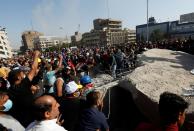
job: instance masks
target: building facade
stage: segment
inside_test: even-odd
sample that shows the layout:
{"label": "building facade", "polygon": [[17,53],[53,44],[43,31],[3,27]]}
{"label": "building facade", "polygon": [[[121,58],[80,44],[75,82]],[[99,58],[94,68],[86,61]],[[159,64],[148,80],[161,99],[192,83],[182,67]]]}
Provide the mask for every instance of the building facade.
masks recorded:
{"label": "building facade", "polygon": [[[148,35],[148,40],[151,41],[163,39],[167,39],[169,35],[170,22],[168,22],[156,23],[156,21],[154,17],[150,17],[152,18],[149,18],[148,31],[147,30],[147,24],[140,25],[136,26],[136,40],[139,41],[147,41],[147,33]],[[155,39],[154,37],[157,35],[159,37]]]}
{"label": "building facade", "polygon": [[194,22],[194,12],[192,13],[184,14],[180,16],[180,23],[183,23]]}
{"label": "building facade", "polygon": [[7,32],[6,33],[5,28],[0,28],[0,58],[11,58],[12,56],[12,48],[10,47],[10,43],[8,39]]}
{"label": "building facade", "polygon": [[107,37],[107,32],[102,30],[92,30],[89,32],[87,32],[82,35],[82,45],[87,46],[105,46],[108,40]]}
{"label": "building facade", "polygon": [[29,50],[33,50],[35,46],[34,45],[34,39],[40,36],[44,36],[42,35],[44,34],[36,31],[26,31],[22,33],[22,47],[20,47],[24,50],[23,51]]}
{"label": "building facade", "polygon": [[82,38],[82,34],[78,32],[74,32],[76,33],[72,36],[71,37],[71,44],[75,46],[75,45],[79,45]]}
{"label": "building facade", "polygon": [[135,30],[131,30],[126,28],[124,29],[125,33],[125,38],[126,36],[125,41],[125,43],[135,43],[136,41],[136,31]]}
{"label": "building facade", "polygon": [[52,47],[53,46],[57,46],[57,45],[61,46],[61,45],[69,43],[69,41],[67,37],[63,37],[51,36],[40,36],[34,39],[34,41],[35,49],[39,49],[43,51],[47,49],[48,48]]}
{"label": "building facade", "polygon": [[122,21],[110,19],[95,19],[93,22],[94,30],[103,30],[107,29],[111,31],[118,31],[122,30]]}
{"label": "building facade", "polygon": [[87,46],[100,46],[115,45],[119,45],[121,44],[134,42],[134,39],[136,39],[135,31],[132,31],[128,29],[122,29],[122,21],[110,19],[96,19],[93,21],[94,29],[89,32],[83,34],[82,43]]}
{"label": "building facade", "polygon": [[180,40],[187,39],[191,38],[194,39],[194,22],[182,23],[181,23],[178,21],[173,21],[172,23],[171,21],[170,32],[170,38],[173,39],[177,39],[175,40],[179,39]]}
{"label": "building facade", "polygon": [[[186,39],[190,38],[194,39],[194,13],[188,13],[190,14],[185,14],[180,16],[180,20],[175,21],[158,23],[155,22],[151,23],[149,21],[148,28],[148,35],[149,41],[152,41],[157,40],[158,37],[159,40],[170,39],[176,40],[181,39]],[[147,24],[142,24],[144,25],[140,25],[136,26],[136,37],[137,41],[146,41],[147,35]],[[160,38],[162,39],[159,39]]]}

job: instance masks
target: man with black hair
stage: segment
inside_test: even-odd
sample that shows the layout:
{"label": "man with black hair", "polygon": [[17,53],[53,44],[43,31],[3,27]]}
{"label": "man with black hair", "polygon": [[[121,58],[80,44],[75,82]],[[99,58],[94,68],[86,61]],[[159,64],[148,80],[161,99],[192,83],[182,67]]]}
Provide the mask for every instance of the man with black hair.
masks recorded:
{"label": "man with black hair", "polygon": [[32,86],[32,81],[36,74],[37,74],[38,64],[38,59],[40,55],[40,53],[39,51],[35,51],[32,65],[31,69],[27,75],[20,69],[15,69],[10,72],[8,76],[8,81],[9,81],[11,86],[9,89],[9,94],[10,98],[13,102],[13,107],[10,112],[12,116],[14,116],[25,128],[32,120],[33,122],[32,108],[31,108],[34,98],[31,88]]}
{"label": "man with black hair", "polygon": [[45,95],[40,97],[35,100],[33,106],[34,116],[36,121],[32,122],[26,129],[26,131],[67,131],[64,128],[57,124],[59,123],[56,122],[59,122],[57,118],[58,118],[60,112],[59,111],[59,106],[60,106],[58,102],[56,101],[54,97],[47,95]]}
{"label": "man with black hair", "polygon": [[7,91],[7,86],[6,88],[7,83],[5,79],[1,77],[0,78],[0,91]]}
{"label": "man with black hair", "polygon": [[183,124],[185,120],[185,110],[188,108],[189,104],[181,97],[175,94],[168,92],[164,92],[164,93],[160,95],[159,106],[159,112],[161,120],[161,124],[162,128],[166,131],[166,130],[175,129],[172,131],[178,131]]}
{"label": "man with black hair", "polygon": [[135,131],[179,131],[181,128],[185,120],[185,110],[188,108],[189,104],[181,97],[176,94],[174,94],[169,92],[165,92],[160,95],[159,106],[160,123],[160,125],[159,126],[153,125],[149,123],[142,123],[137,127]]}
{"label": "man with black hair", "polygon": [[81,115],[81,118],[78,131],[109,131],[109,127],[104,114],[101,112],[103,104],[102,98],[101,97],[101,93],[98,91],[93,91],[89,93],[86,98],[86,102],[88,106],[88,108],[84,109]]}

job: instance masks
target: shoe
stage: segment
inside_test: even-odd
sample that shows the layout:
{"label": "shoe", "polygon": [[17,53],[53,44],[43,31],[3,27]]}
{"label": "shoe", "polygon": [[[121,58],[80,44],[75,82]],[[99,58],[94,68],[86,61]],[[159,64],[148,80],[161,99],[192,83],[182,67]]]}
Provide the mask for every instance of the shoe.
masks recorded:
{"label": "shoe", "polygon": [[194,70],[193,68],[190,72],[190,73],[194,75]]}
{"label": "shoe", "polygon": [[184,91],[194,91],[194,87],[193,86],[191,87],[187,87],[181,89]]}
{"label": "shoe", "polygon": [[183,88],[182,91],[183,91],[182,95],[185,96],[194,96],[194,89],[192,88]]}

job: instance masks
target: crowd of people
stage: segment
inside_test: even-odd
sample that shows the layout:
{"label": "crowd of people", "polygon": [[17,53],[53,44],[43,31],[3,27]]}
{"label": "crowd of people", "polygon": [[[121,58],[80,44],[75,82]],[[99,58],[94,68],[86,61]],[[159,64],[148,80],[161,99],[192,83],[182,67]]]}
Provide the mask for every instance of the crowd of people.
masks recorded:
{"label": "crowd of people", "polygon": [[[103,94],[99,91],[95,90],[94,85],[92,82],[92,77],[97,73],[109,73],[113,78],[117,78],[117,74],[122,72],[124,70],[128,70],[136,67],[136,63],[137,55],[148,48],[169,48],[164,44],[158,43],[154,44],[148,43],[149,44],[139,43],[137,44],[120,46],[87,48],[81,48],[77,49],[65,48],[58,52],[49,52],[29,51],[24,54],[26,55],[19,56],[9,59],[1,59],[0,64],[0,130],[27,131],[51,131],[55,130],[60,131],[108,131],[109,127],[105,116],[102,112],[103,104]],[[161,125],[158,129],[169,131],[171,128],[175,129],[171,131],[178,131],[179,126],[183,124],[185,113],[185,109],[188,108],[188,103],[183,99],[177,95],[172,93],[165,93],[161,95],[159,106],[161,117]],[[138,131],[146,128],[143,124],[136,129]],[[151,125],[149,129],[153,129]],[[174,108],[168,108],[172,106]]]}

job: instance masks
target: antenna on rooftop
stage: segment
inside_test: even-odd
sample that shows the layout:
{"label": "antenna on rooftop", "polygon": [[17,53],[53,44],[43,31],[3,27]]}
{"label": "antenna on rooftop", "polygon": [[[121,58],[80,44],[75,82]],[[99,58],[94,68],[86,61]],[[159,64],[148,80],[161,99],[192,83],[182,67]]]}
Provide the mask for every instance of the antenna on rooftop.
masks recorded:
{"label": "antenna on rooftop", "polygon": [[34,30],[32,20],[31,21],[31,26],[32,32]]}
{"label": "antenna on rooftop", "polygon": [[149,42],[149,18],[148,20],[149,14],[149,0],[147,0],[147,31],[146,32],[147,36],[146,40],[147,38],[147,42]]}
{"label": "antenna on rooftop", "polygon": [[78,33],[80,30],[80,24],[78,24]]}

